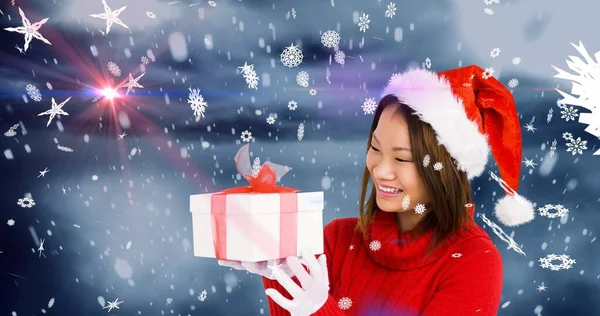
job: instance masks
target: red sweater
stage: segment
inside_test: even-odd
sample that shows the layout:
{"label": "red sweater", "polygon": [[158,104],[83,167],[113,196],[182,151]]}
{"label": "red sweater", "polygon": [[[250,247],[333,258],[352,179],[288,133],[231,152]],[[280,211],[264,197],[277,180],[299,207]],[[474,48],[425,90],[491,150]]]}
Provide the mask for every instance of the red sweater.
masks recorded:
{"label": "red sweater", "polygon": [[[469,228],[449,239],[433,251],[429,256],[425,256],[433,231],[416,238],[409,232],[399,233],[395,214],[379,211],[375,215],[366,240],[354,229],[358,218],[336,219],[324,228],[325,246],[330,284],[329,298],[323,307],[313,315],[322,316],[347,315],[380,315],[407,316],[418,315],[435,316],[476,315],[481,316],[496,315],[502,291],[502,258],[486,233],[475,223],[470,224]],[[263,277],[265,288],[275,288],[287,298],[292,298],[278,282]],[[272,316],[290,315],[268,297],[269,307]],[[295,276],[294,281],[299,284]]]}

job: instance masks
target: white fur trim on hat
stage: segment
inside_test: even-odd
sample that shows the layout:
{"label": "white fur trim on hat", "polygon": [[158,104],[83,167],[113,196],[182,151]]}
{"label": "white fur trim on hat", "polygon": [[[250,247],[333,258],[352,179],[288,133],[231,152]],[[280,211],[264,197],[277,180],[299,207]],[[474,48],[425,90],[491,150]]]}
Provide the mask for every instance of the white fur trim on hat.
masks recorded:
{"label": "white fur trim on hat", "polygon": [[435,73],[422,69],[411,69],[404,73],[395,75],[383,92],[382,97],[390,94],[395,96],[402,102],[414,109],[421,120],[430,124],[437,134],[437,140],[439,144],[445,146],[449,153],[457,162],[457,167],[467,173],[469,179],[479,176],[484,171],[490,152],[486,136],[479,132],[477,123],[468,119],[462,101],[453,94],[450,83],[444,78],[439,76]]}
{"label": "white fur trim on hat", "polygon": [[500,222],[507,226],[516,226],[527,223],[534,219],[535,213],[532,203],[521,196],[506,195],[498,200],[495,207],[495,215]]}

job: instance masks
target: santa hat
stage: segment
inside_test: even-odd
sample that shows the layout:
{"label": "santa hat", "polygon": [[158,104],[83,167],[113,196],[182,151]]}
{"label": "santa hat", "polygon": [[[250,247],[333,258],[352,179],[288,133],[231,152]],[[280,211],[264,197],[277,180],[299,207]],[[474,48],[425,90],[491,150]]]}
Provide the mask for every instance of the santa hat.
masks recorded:
{"label": "santa hat", "polygon": [[444,146],[456,162],[459,169],[467,173],[469,180],[482,174],[486,166],[490,149],[498,166],[503,182],[502,187],[507,195],[498,200],[495,207],[495,214],[499,221],[508,226],[515,226],[529,222],[534,218],[534,209],[531,203],[516,193],[519,182],[522,153],[522,143],[520,125],[513,96],[501,83],[481,68],[475,65],[436,73],[423,69],[413,69],[393,76],[381,96],[394,95],[403,103],[413,108],[421,120],[430,124],[437,134],[438,143]]}

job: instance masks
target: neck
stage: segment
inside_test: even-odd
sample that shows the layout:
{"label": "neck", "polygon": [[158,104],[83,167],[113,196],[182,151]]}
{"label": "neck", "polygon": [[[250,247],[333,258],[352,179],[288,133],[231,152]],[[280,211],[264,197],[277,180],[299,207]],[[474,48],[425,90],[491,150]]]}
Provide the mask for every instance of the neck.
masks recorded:
{"label": "neck", "polygon": [[397,212],[397,221],[400,231],[403,232],[411,231],[417,226],[421,219],[422,219],[423,215],[419,215],[411,212],[410,211],[406,211],[404,212]]}

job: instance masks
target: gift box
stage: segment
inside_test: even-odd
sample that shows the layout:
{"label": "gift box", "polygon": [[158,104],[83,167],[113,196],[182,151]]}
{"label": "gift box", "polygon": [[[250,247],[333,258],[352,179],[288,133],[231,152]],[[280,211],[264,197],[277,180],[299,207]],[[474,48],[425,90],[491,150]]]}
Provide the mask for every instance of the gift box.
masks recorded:
{"label": "gift box", "polygon": [[302,249],[309,248],[316,254],[323,253],[323,222],[322,218],[324,203],[324,192],[298,192],[297,189],[274,185],[291,168],[267,162],[258,168],[252,168],[250,164],[249,145],[244,145],[235,157],[236,168],[250,184],[249,186],[236,187],[213,193],[190,195],[190,208],[193,224],[194,256],[201,257],[254,262],[279,259],[289,256],[299,256]]}

